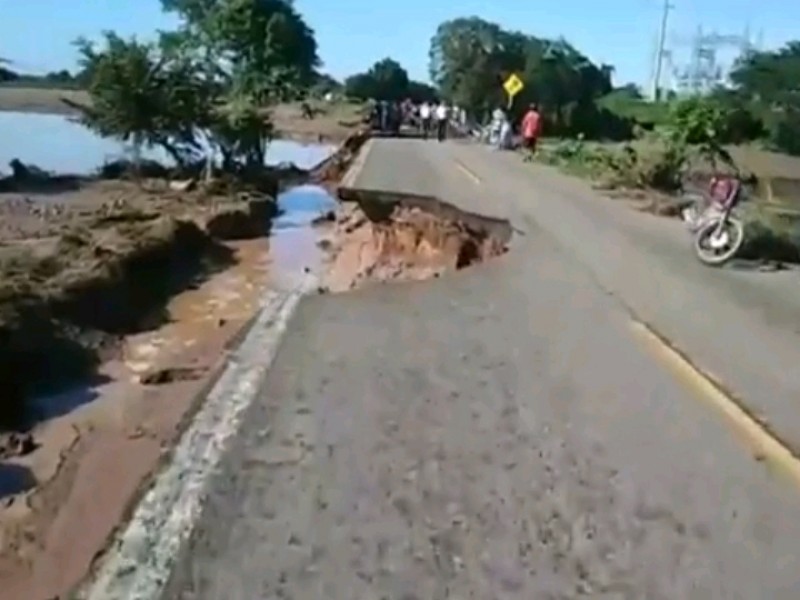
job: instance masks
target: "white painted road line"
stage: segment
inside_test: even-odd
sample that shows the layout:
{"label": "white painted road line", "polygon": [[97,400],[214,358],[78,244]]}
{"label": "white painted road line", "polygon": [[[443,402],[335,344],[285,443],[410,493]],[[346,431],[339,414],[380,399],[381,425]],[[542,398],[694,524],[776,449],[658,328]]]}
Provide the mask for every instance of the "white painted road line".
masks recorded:
{"label": "white painted road line", "polygon": [[158,477],[137,508],[129,524],[113,544],[95,577],[78,596],[86,600],[156,600],[161,596],[183,547],[188,540],[201,513],[210,482],[230,441],[237,435],[247,408],[256,400],[259,389],[271,364],[282,336],[299,300],[316,282],[309,277],[302,285],[290,292],[270,292],[258,318],[235,353],[176,448],[171,462]]}

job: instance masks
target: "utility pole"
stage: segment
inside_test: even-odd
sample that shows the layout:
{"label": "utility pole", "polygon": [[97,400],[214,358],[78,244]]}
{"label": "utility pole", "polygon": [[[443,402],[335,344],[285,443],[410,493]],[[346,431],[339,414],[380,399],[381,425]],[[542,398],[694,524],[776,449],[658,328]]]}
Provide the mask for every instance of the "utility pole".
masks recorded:
{"label": "utility pole", "polygon": [[662,67],[664,55],[664,49],[666,41],[667,26],[669,13],[673,6],[669,0],[664,0],[662,8],[661,22],[660,26],[656,57],[656,61],[653,84],[653,100],[657,102],[660,98],[660,86]]}

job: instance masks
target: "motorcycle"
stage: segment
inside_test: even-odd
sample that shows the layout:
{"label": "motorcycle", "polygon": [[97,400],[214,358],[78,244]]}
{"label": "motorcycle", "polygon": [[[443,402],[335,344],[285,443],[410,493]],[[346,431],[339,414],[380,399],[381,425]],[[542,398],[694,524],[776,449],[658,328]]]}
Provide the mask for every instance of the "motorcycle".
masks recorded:
{"label": "motorcycle", "polygon": [[742,199],[743,193],[741,181],[735,177],[712,177],[707,194],[698,196],[690,200],[681,211],[681,216],[694,237],[693,244],[696,256],[705,265],[718,267],[726,263],[736,256],[744,242],[744,227],[742,222],[733,212]]}

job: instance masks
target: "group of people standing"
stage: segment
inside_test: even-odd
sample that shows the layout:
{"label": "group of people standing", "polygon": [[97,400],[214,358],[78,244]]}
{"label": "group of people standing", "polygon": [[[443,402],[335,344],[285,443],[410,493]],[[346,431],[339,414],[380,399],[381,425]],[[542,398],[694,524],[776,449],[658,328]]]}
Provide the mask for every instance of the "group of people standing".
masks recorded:
{"label": "group of people standing", "polygon": [[[416,105],[409,100],[402,102],[379,101],[374,103],[371,117],[373,128],[388,133],[398,134],[402,123],[417,124],[425,140],[435,134],[437,140],[441,142],[447,138],[449,127],[453,124],[459,124],[466,130],[466,112],[456,106],[451,107],[443,100],[431,103],[426,102]],[[514,147],[513,136],[514,127],[502,108],[498,107],[493,111],[488,131],[490,143],[500,150]],[[531,102],[519,125],[519,129],[522,145],[532,157],[536,150],[541,131],[542,120],[537,105]]]}
{"label": "group of people standing", "polygon": [[435,126],[437,140],[441,142],[446,138],[448,124],[450,117],[450,109],[444,101],[440,101],[438,104],[434,105],[424,102],[419,106],[419,117],[423,136],[426,140],[430,136],[432,128]]}
{"label": "group of people standing", "polygon": [[416,122],[427,139],[434,131],[439,141],[444,140],[447,134],[448,121],[455,116],[456,109],[450,109],[444,101],[433,104],[426,102],[416,106],[410,99],[403,102],[393,102],[383,100],[373,102],[370,118],[373,129],[389,133],[397,134],[403,123],[412,124]]}
{"label": "group of people standing", "polygon": [[379,130],[386,133],[392,133],[397,134],[405,117],[406,108],[398,102],[390,102],[383,100],[373,103],[372,110],[370,116],[371,125],[374,130]]}

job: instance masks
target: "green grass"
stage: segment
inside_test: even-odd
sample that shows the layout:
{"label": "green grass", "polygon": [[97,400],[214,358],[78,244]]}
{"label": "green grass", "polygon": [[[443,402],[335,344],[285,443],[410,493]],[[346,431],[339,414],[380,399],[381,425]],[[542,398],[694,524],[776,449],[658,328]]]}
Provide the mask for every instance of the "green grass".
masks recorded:
{"label": "green grass", "polygon": [[[800,263],[800,159],[765,151],[754,147],[734,147],[729,150],[740,169],[760,178],[752,201],[742,205],[741,210],[746,225],[746,243],[741,255],[746,258]],[[541,147],[537,160],[557,167],[569,174],[590,179],[606,189],[635,189],[662,193],[676,191],[676,185],[680,183],[679,172],[664,148],[651,140],[637,140],[628,144],[613,144],[575,140],[548,140]],[[696,174],[707,173],[711,168],[702,161],[693,161],[689,169]],[[652,210],[657,210],[659,203],[654,201]],[[797,179],[786,176],[793,173],[797,175]]]}

